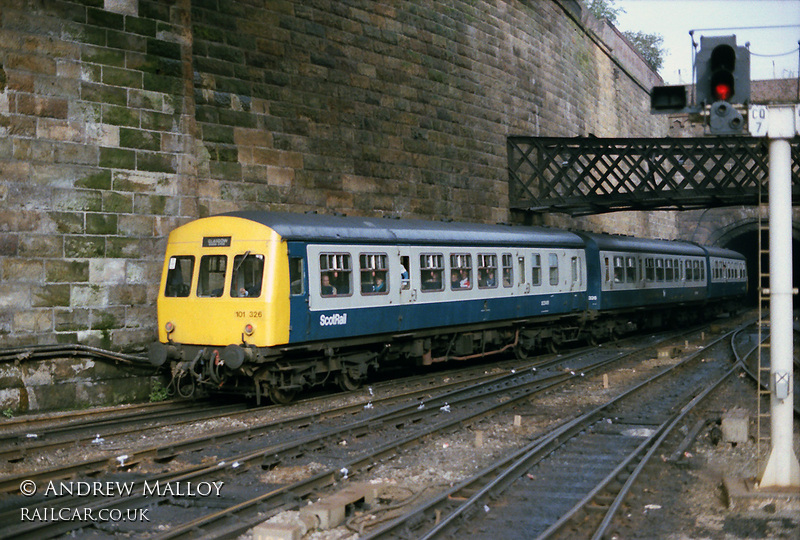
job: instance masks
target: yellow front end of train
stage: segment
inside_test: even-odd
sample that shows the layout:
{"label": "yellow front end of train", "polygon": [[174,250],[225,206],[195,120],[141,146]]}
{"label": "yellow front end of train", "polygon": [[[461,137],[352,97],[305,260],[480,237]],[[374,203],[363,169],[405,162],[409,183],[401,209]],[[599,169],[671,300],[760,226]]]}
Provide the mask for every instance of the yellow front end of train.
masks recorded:
{"label": "yellow front end of train", "polygon": [[215,216],[191,222],[176,229],[169,234],[158,299],[159,342],[166,344],[223,347],[234,344],[245,344],[258,347],[268,347],[285,344],[289,339],[289,278],[287,246],[280,236],[269,227],[249,220],[230,216]]}

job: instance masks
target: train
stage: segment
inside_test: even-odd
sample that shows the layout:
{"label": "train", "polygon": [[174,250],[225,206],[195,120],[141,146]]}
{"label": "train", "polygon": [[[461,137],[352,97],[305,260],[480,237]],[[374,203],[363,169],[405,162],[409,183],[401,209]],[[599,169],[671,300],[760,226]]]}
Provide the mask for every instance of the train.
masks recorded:
{"label": "train", "polygon": [[404,362],[423,365],[512,353],[521,358],[576,342],[598,343],[635,330],[683,323],[740,309],[747,290],[746,258],[734,251],[690,243],[528,226],[255,211],[239,211],[197,219],[175,228],[168,237],[157,303],[158,339],[148,347],[151,364],[170,367],[174,389],[182,396],[219,392],[235,392],[285,405],[306,389],[333,383],[348,391],[360,387],[371,372]]}

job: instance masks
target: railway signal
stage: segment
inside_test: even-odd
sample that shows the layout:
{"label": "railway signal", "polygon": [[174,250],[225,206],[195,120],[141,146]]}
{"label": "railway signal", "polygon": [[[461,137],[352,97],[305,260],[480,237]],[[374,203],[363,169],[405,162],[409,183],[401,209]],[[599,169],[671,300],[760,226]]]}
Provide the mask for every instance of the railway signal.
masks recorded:
{"label": "railway signal", "polygon": [[746,125],[745,118],[733,105],[744,104],[750,100],[750,53],[746,46],[736,46],[736,35],[719,37],[701,37],[701,45],[695,60],[695,66],[697,75],[696,94],[697,103],[702,107],[710,104],[709,123],[710,133],[717,135],[731,135],[742,134]]}
{"label": "railway signal", "polygon": [[700,37],[700,49],[696,55],[695,64],[697,77],[696,94],[696,100],[699,105],[712,105],[717,102],[726,102],[730,104],[744,104],[750,100],[750,53],[746,46],[736,46],[736,35],[719,37]]}
{"label": "railway signal", "polygon": [[707,124],[712,135],[737,135],[746,133],[747,119],[735,106],[747,104],[750,99],[750,53],[748,47],[736,45],[736,35],[718,37],[700,37],[700,48],[695,57],[696,82],[695,87],[695,100],[689,105],[687,98],[687,90],[685,86],[664,86],[654,87],[651,91],[651,114],[703,113],[707,111]]}

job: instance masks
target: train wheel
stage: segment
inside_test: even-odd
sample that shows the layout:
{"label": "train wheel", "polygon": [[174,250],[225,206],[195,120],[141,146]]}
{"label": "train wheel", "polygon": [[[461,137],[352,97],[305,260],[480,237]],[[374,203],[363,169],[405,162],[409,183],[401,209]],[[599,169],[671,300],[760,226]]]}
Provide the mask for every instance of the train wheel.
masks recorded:
{"label": "train wheel", "polygon": [[268,392],[270,399],[276,404],[282,405],[286,405],[292,403],[297,393],[297,390],[282,390],[276,387],[270,386]]}
{"label": "train wheel", "polygon": [[557,353],[558,349],[556,344],[554,340],[550,339],[545,342],[545,346],[548,353],[553,354]]}
{"label": "train wheel", "polygon": [[530,356],[530,349],[521,343],[518,343],[514,346],[513,351],[516,358],[520,360],[527,360]]}
{"label": "train wheel", "polygon": [[357,390],[361,387],[363,383],[363,379],[354,379],[348,374],[344,372],[340,372],[337,378],[337,382],[339,387],[344,391],[353,391]]}

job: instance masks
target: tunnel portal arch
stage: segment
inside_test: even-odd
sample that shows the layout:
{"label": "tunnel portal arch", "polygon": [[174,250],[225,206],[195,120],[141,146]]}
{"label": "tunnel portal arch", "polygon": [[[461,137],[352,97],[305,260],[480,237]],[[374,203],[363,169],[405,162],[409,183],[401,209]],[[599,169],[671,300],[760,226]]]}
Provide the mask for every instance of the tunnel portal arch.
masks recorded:
{"label": "tunnel portal arch", "polygon": [[[714,246],[734,250],[744,255],[747,259],[748,279],[748,304],[756,305],[758,292],[758,242],[759,226],[757,218],[752,217],[737,221],[719,229],[709,239],[708,243]],[[800,223],[793,221],[792,228],[792,245],[793,287],[797,287],[800,282]],[[768,247],[769,240],[767,230],[761,242],[764,247]],[[794,309],[800,308],[800,300],[796,294],[794,301]]]}

